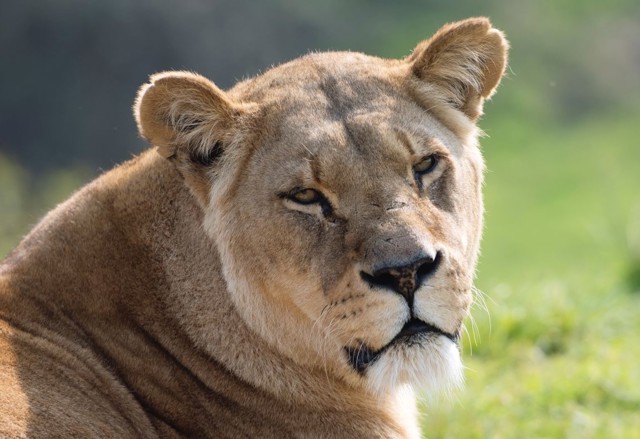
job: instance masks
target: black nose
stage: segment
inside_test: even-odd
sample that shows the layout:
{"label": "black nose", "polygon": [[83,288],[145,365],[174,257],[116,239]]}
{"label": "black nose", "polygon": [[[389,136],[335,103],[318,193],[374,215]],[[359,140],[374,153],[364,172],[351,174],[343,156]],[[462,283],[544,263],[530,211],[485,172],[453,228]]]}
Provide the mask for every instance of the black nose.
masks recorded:
{"label": "black nose", "polygon": [[379,269],[371,274],[361,271],[361,277],[373,287],[389,289],[402,295],[406,300],[411,308],[413,305],[414,293],[427,278],[436,271],[441,259],[441,255],[439,251],[433,256],[420,257],[409,264],[401,266],[390,266]]}

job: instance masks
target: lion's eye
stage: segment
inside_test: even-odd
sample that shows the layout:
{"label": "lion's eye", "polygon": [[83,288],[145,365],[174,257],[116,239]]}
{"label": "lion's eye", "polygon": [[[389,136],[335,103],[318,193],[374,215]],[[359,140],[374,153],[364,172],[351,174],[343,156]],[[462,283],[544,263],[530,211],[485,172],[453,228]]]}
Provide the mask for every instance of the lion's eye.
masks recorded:
{"label": "lion's eye", "polygon": [[434,170],[438,163],[438,157],[433,154],[424,158],[413,166],[414,172],[418,175],[424,175]]}
{"label": "lion's eye", "polygon": [[306,188],[294,191],[288,194],[288,198],[293,201],[300,204],[306,205],[310,204],[319,203],[325,199],[317,190]]}
{"label": "lion's eye", "polygon": [[[280,197],[302,206],[309,206],[313,211],[318,205],[323,216],[327,218],[332,217],[333,209],[330,203],[324,195],[319,191],[308,188],[296,188],[286,193],[281,193]],[[308,207],[301,210],[308,213]]]}

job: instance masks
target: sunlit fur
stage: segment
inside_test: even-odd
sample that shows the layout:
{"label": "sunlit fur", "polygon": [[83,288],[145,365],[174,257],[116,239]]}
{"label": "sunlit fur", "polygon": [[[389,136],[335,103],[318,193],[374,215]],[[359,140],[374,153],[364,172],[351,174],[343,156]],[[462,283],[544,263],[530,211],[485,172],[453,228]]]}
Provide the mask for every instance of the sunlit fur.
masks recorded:
{"label": "sunlit fur", "polygon": [[400,345],[389,349],[368,371],[368,383],[373,392],[380,394],[390,394],[403,385],[407,385],[423,389],[428,395],[449,394],[460,387],[464,381],[462,364],[458,347],[447,338],[440,336],[429,336],[422,347]]}

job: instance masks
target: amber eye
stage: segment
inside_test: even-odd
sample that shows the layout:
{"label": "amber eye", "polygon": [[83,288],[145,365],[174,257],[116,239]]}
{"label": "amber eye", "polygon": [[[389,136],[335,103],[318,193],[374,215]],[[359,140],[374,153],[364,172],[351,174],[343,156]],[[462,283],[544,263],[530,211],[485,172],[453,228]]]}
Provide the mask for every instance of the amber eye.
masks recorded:
{"label": "amber eye", "polygon": [[313,189],[303,188],[304,189],[299,189],[292,192],[287,195],[287,198],[297,203],[305,205],[317,203],[321,202],[324,198],[319,192]]}
{"label": "amber eye", "polygon": [[418,175],[423,175],[428,173],[434,170],[438,162],[438,157],[433,154],[424,158],[414,165],[413,168],[414,172]]}
{"label": "amber eye", "polygon": [[319,191],[308,188],[295,188],[288,192],[278,194],[280,197],[301,205],[307,206],[318,205],[320,208],[322,213],[326,218],[330,218],[333,214],[333,209],[330,203],[324,195]]}

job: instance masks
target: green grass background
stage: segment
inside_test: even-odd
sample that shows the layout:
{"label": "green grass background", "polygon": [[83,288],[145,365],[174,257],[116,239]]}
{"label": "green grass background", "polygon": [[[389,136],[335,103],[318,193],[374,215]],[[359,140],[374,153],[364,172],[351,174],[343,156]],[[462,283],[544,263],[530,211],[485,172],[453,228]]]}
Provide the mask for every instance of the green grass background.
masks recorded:
{"label": "green grass background", "polygon": [[504,121],[490,120],[491,136],[483,142],[489,170],[486,185],[486,229],[477,285],[485,295],[486,311],[479,300],[472,311],[477,329],[467,321],[469,336],[465,341],[466,388],[450,401],[424,404],[423,427],[427,438],[640,438],[640,280],[640,149],[635,138],[640,112],[609,115],[606,119],[587,120],[570,128],[559,127],[528,133],[503,127]]}
{"label": "green grass background", "polygon": [[[426,438],[640,438],[640,140],[640,2],[628,0],[605,1],[525,2],[492,1],[460,3],[408,1],[404,2],[328,1],[328,7],[284,0],[298,16],[328,21],[338,9],[343,17],[358,16],[366,5],[377,8],[369,18],[378,38],[342,42],[346,46],[385,56],[402,56],[444,22],[477,14],[490,15],[495,25],[506,31],[512,45],[510,69],[494,100],[487,104],[481,126],[488,135],[481,141],[488,168],[486,179],[486,224],[477,282],[483,300],[476,300],[463,348],[467,383],[453,398],[424,403],[422,422]],[[36,176],[0,152],[0,256],[6,254],[45,212],[95,175],[90,165],[50,171]]]}

